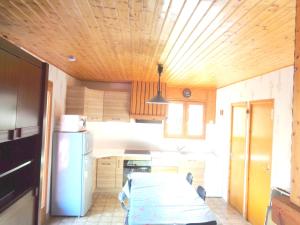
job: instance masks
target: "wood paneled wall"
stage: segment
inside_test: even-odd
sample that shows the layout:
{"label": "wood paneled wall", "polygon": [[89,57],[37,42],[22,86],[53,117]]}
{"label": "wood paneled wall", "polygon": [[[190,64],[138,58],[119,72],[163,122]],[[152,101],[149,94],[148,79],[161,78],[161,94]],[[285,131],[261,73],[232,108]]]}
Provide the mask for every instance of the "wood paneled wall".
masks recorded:
{"label": "wood paneled wall", "polygon": [[[152,104],[148,104],[145,102],[157,94],[158,83],[156,82],[149,82],[133,81],[132,84],[131,99],[130,116],[131,118],[140,119],[161,120],[165,118],[166,112],[166,106],[164,105]],[[165,83],[161,83],[161,95],[166,98],[166,85]]]}
{"label": "wood paneled wall", "polygon": [[295,53],[295,65],[294,84],[294,88],[293,111],[293,125],[292,146],[292,173],[291,190],[291,194],[290,198],[293,203],[300,206],[300,140],[300,83],[300,2],[297,0],[296,15],[296,30]]}
{"label": "wood paneled wall", "polygon": [[[130,118],[141,119],[161,120],[165,119],[166,115],[167,105],[150,104],[144,103],[150,98],[157,94],[157,82],[149,82],[133,81],[132,84],[131,99]],[[161,83],[161,93],[163,97],[170,101],[176,101],[199,102],[204,103],[206,107],[206,123],[215,121],[216,89],[214,88],[190,88],[192,93],[191,97],[187,98],[183,98],[183,91],[186,87],[167,87],[165,83]]]}

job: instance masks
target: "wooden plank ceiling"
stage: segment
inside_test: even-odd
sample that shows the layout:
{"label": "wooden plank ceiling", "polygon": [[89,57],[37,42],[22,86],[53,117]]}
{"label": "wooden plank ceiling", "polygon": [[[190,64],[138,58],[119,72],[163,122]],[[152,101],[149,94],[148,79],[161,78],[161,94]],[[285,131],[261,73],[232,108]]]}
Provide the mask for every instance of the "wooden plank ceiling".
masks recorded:
{"label": "wooden plank ceiling", "polygon": [[[293,64],[295,21],[295,0],[0,0],[0,35],[24,48],[75,77],[84,80],[107,81],[129,81],[134,80],[157,81],[156,65],[159,61],[165,65],[166,70],[162,77],[162,81],[168,82],[168,85],[205,86],[213,86],[220,87],[281,68]],[[66,59],[68,55],[73,55],[77,57],[77,62],[70,62]]]}

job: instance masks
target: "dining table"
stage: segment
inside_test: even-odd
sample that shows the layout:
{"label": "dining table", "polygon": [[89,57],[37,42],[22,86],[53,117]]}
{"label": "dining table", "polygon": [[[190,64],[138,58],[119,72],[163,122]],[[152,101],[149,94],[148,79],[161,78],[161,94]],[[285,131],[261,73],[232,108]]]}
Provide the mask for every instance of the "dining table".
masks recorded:
{"label": "dining table", "polygon": [[128,179],[123,188],[123,189],[129,200],[128,225],[166,225],[207,224],[216,224],[216,218],[214,214],[203,199],[199,197],[194,187],[188,183],[184,176],[173,174],[135,173],[128,174]]}

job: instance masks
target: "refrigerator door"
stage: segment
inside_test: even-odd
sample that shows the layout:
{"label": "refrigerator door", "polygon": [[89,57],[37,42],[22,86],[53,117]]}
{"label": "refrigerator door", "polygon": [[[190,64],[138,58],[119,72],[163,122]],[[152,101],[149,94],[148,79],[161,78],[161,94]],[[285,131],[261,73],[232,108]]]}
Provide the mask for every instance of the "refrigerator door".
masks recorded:
{"label": "refrigerator door", "polygon": [[83,154],[88,154],[92,152],[92,137],[91,133],[90,133],[86,131],[85,133],[84,131],[83,146]]}
{"label": "refrigerator door", "polygon": [[82,205],[81,216],[84,216],[87,212],[91,206],[92,202],[92,192],[93,192],[92,188],[93,177],[92,179],[93,161],[92,154],[90,153],[83,157],[83,167],[82,172],[83,170],[82,185]]}
{"label": "refrigerator door", "polygon": [[79,216],[81,212],[82,198],[82,169],[83,157],[82,153],[83,139],[83,133],[81,132],[76,133],[60,132],[55,132],[53,142],[52,179],[51,209],[51,215]]}

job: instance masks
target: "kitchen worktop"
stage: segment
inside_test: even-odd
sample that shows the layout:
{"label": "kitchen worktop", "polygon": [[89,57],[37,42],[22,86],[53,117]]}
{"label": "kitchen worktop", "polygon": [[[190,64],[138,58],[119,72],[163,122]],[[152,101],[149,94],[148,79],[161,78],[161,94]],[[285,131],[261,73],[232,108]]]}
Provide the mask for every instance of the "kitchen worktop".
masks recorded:
{"label": "kitchen worktop", "polygon": [[143,159],[147,160],[154,159],[168,159],[177,160],[181,159],[192,160],[205,160],[206,156],[211,153],[206,152],[206,153],[200,152],[202,153],[191,152],[187,152],[167,151],[150,151],[150,154],[125,154],[125,150],[123,149],[105,149],[107,150],[99,149],[94,149],[93,152],[93,156],[96,158],[100,158],[114,156],[124,157],[124,159]]}

